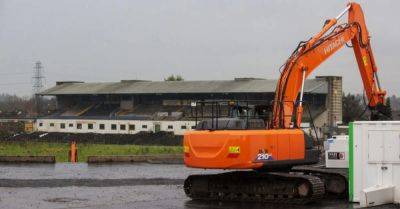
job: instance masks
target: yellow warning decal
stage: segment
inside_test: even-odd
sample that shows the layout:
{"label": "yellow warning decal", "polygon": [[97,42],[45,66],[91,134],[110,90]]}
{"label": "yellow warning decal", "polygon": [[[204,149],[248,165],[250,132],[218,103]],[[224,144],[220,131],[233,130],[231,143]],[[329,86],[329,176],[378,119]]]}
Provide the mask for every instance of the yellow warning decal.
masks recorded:
{"label": "yellow warning decal", "polygon": [[189,147],[188,146],[184,146],[184,153],[189,153]]}
{"label": "yellow warning decal", "polygon": [[362,57],[364,66],[367,66],[367,58],[368,57],[364,56]]}
{"label": "yellow warning decal", "polygon": [[229,146],[228,151],[229,153],[234,154],[239,154],[240,152],[240,147],[238,146]]}

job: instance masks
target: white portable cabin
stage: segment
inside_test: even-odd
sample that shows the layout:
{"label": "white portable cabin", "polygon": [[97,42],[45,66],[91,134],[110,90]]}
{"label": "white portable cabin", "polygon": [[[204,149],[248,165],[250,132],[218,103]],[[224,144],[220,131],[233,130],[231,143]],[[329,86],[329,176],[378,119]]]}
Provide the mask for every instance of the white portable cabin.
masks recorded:
{"label": "white portable cabin", "polygon": [[364,121],[350,123],[349,132],[349,199],[353,202],[359,202],[361,207],[373,206],[388,203],[400,203],[400,121]]}

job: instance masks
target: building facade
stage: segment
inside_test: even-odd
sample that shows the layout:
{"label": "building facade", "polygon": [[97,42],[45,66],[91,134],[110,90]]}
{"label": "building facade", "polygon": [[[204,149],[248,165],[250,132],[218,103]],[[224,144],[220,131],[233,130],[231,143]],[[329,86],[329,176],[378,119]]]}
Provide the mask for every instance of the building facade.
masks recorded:
{"label": "building facade", "polygon": [[[274,98],[276,80],[272,80],[248,78],[239,78],[234,80],[212,81],[152,81],[124,80],[120,82],[100,83],[66,82],[57,82],[57,85],[40,93],[41,96],[55,96],[57,101],[57,112],[38,119],[36,125],[37,130],[45,132],[91,133],[133,134],[143,131],[170,131],[181,136],[185,131],[194,129],[196,123],[194,116],[193,103],[197,101],[228,101],[245,100],[254,103],[270,105]],[[342,120],[341,108],[341,96],[342,88],[341,77],[328,76],[310,79],[305,82],[305,92],[304,99],[310,107],[312,117],[305,113],[303,119],[306,124],[313,118],[316,127],[321,128],[329,126],[334,126]],[[211,111],[209,107],[204,111]]]}

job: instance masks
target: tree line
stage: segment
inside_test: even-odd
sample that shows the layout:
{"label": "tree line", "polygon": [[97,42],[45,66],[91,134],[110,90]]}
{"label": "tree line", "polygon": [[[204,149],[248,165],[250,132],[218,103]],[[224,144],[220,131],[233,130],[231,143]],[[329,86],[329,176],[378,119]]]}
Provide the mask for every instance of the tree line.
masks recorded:
{"label": "tree line", "polygon": [[0,118],[21,118],[32,117],[38,115],[38,112],[45,115],[49,114],[54,111],[56,107],[56,103],[55,98],[39,98],[37,101],[35,97],[22,96],[7,94],[0,94]]}
{"label": "tree line", "polygon": [[[343,93],[343,123],[347,124],[350,122],[358,120],[370,120],[371,115],[371,111],[367,108],[368,103],[367,99],[363,95],[357,94],[352,94],[348,93],[348,94]],[[400,118],[400,98],[393,95],[386,98],[384,106],[377,107],[381,116],[379,120],[391,120]]]}

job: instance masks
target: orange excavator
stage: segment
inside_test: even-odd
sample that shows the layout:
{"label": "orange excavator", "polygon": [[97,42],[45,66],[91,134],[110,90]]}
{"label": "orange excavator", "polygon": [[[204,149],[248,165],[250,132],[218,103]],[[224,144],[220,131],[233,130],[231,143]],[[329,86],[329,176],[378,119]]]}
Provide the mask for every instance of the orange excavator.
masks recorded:
{"label": "orange excavator", "polygon": [[[305,203],[321,198],[329,189],[341,193],[345,192],[347,184],[343,181],[339,184],[334,180],[344,176],[328,171],[322,171],[294,172],[291,168],[295,166],[319,163],[320,150],[313,146],[315,141],[300,128],[303,110],[304,81],[313,71],[317,67],[349,42],[354,51],[368,101],[371,114],[376,112],[378,107],[384,104],[386,91],[382,90],[379,82],[376,65],[370,43],[370,38],[366,25],[362,9],[358,3],[349,3],[344,11],[335,18],[327,20],[320,32],[307,41],[302,41],[284,64],[276,89],[271,118],[265,122],[262,129],[249,126],[235,127],[228,125],[230,120],[226,118],[214,118],[202,121],[197,126],[196,130],[186,132],[184,136],[184,161],[187,167],[209,169],[230,169],[235,171],[216,174],[198,175],[191,175],[185,180],[184,187],[186,195],[193,199],[214,200],[233,200],[296,203]],[[348,12],[348,23],[338,24],[338,20]],[[239,124],[240,120],[232,119],[232,124]],[[219,123],[225,125],[218,127],[214,125]],[[341,185],[339,190],[336,185]]]}

